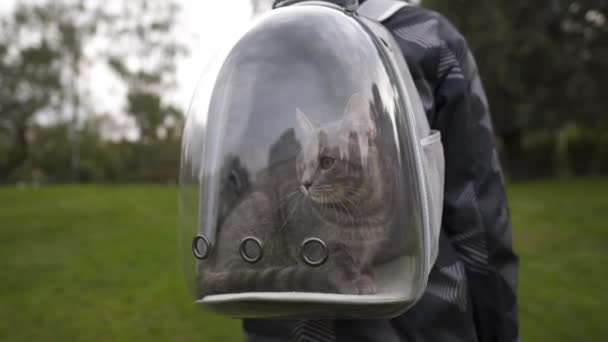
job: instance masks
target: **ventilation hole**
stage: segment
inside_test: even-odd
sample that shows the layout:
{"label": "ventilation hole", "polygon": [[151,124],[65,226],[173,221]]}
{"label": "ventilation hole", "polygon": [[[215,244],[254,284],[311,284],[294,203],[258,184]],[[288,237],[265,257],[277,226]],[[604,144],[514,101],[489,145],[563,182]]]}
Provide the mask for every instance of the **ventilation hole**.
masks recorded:
{"label": "ventilation hole", "polygon": [[239,251],[241,256],[246,262],[251,263],[256,263],[262,258],[263,254],[263,246],[261,242],[257,238],[253,237],[247,237],[241,241],[240,247]]}
{"label": "ventilation hole", "polygon": [[208,239],[204,235],[200,234],[195,236],[192,242],[192,250],[194,257],[200,260],[204,260],[211,254],[212,246]]}
{"label": "ventilation hole", "polygon": [[315,238],[308,238],[302,243],[301,248],[301,256],[305,263],[311,266],[315,267],[323,265],[326,261],[328,257],[328,249],[326,245],[322,240]]}

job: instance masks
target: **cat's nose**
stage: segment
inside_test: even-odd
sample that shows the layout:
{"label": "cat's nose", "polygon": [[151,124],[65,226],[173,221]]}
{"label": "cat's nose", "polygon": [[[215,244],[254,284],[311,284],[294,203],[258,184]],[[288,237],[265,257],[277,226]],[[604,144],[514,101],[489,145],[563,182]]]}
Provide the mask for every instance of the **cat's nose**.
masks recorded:
{"label": "cat's nose", "polygon": [[309,189],[312,184],[312,182],[310,181],[305,181],[301,184],[307,189]]}

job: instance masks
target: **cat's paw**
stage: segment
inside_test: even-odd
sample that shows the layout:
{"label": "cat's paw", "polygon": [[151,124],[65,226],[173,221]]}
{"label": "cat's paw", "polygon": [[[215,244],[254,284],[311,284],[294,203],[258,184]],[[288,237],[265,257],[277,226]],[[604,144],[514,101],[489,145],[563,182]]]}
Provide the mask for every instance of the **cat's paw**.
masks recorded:
{"label": "cat's paw", "polygon": [[377,289],[375,284],[371,276],[363,274],[363,275],[359,276],[355,281],[355,285],[357,289],[359,295],[371,295],[376,293]]}
{"label": "cat's paw", "polygon": [[342,280],[337,287],[337,292],[341,294],[360,295],[371,295],[376,293],[377,291],[375,284],[373,280],[370,276],[366,275],[360,275],[354,279],[350,280]]}

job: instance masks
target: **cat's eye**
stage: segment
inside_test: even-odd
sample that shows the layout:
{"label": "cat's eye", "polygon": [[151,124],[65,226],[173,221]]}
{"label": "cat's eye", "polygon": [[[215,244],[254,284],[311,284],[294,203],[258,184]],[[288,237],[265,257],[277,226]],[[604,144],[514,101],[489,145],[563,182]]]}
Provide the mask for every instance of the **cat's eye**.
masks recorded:
{"label": "cat's eye", "polygon": [[320,167],[323,169],[328,169],[333,165],[334,161],[334,159],[330,157],[321,157],[320,160]]}

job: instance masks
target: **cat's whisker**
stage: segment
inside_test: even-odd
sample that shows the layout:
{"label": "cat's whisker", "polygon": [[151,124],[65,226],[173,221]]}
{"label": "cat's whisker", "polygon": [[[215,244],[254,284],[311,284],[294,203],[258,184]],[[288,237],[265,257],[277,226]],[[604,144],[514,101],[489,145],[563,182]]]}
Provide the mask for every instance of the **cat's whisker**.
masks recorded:
{"label": "cat's whisker", "polygon": [[299,190],[296,190],[292,192],[285,195],[283,199],[279,204],[274,210],[274,211],[278,211],[284,206],[291,200],[292,200],[294,196],[299,194]]}
{"label": "cat's whisker", "polygon": [[[335,207],[335,203],[331,202],[328,202],[328,203],[333,210],[332,210],[336,219],[336,223],[339,224],[340,220],[339,210]],[[325,198],[326,198],[325,195],[324,197],[325,201],[328,201]]]}
{"label": "cat's whisker", "polygon": [[345,186],[344,189],[348,191],[356,192],[358,191],[355,191],[359,189],[351,186]]}
{"label": "cat's whisker", "polygon": [[[360,217],[361,217],[363,213],[359,206],[354,202],[348,198],[346,197],[343,199],[348,202],[346,203],[349,203],[359,216]],[[353,216],[354,218],[354,215]]]}
{"label": "cat's whisker", "polygon": [[356,191],[348,189],[345,189],[346,195],[349,195],[344,197],[346,198],[350,197],[353,198],[354,198],[358,200],[359,195]]}
{"label": "cat's whisker", "polygon": [[337,211],[339,212],[339,216],[343,216],[346,221],[347,218],[346,213],[340,209],[340,202],[338,201],[339,202],[335,202],[334,204],[336,208],[336,212]]}
{"label": "cat's whisker", "polygon": [[358,198],[356,199],[361,199],[361,193],[358,191],[356,190],[359,190],[351,187],[345,187],[345,191],[349,194],[354,195],[352,196]]}
{"label": "cat's whisker", "polygon": [[351,221],[352,221],[352,215],[350,211],[344,204],[344,203],[340,200],[336,202],[336,204],[340,209],[341,207],[342,216],[344,216],[345,222],[348,223]]}
{"label": "cat's whisker", "polygon": [[346,212],[342,209],[344,209],[344,207],[341,203],[340,201],[334,203],[337,211],[341,212],[340,214],[344,216],[346,220],[346,217],[347,219]]}
{"label": "cat's whisker", "polygon": [[299,204],[300,197],[299,196],[296,200],[296,204],[294,205],[292,210],[291,212],[286,218],[284,222],[280,228],[278,229],[281,230],[286,226],[290,219],[294,216],[296,211]]}
{"label": "cat's whisker", "polygon": [[351,221],[354,221],[354,217],[351,212],[344,203],[345,202],[339,201],[338,204],[344,209],[346,213],[345,216],[346,216],[346,214],[351,218]]}

